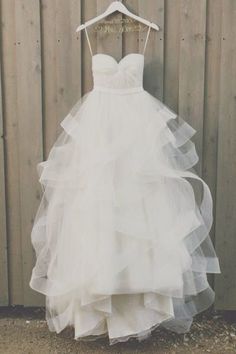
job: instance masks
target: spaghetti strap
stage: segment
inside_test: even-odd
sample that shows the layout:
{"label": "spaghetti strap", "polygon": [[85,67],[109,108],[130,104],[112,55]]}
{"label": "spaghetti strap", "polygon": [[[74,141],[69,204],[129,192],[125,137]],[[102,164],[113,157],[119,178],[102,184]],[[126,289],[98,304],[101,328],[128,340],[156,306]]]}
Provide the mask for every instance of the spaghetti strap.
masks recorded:
{"label": "spaghetti strap", "polygon": [[89,48],[91,55],[92,57],[93,55],[93,54],[92,50],[91,45],[88,34],[86,27],[84,28],[85,30],[86,36],[88,43]]}
{"label": "spaghetti strap", "polygon": [[150,31],[151,27],[151,23],[150,23],[147,33],[147,34],[144,46],[143,51],[143,55],[145,52],[147,43]]}

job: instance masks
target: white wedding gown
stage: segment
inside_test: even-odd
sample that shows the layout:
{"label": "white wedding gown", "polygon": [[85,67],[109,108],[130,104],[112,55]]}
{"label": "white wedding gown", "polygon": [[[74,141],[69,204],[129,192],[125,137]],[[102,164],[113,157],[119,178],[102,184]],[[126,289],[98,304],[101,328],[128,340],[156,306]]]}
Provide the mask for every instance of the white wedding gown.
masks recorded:
{"label": "white wedding gown", "polygon": [[[130,53],[118,62],[108,54],[92,54],[93,89],[79,100],[61,123],[63,130],[52,148],[47,160],[39,163],[38,170],[44,193],[35,220],[31,237],[37,257],[29,285],[33,289],[46,295],[46,318],[50,330],[58,333],[68,326],[74,326],[74,339],[89,340],[108,335],[110,345],[134,337],[140,340],[144,339],[159,325],[178,333],[189,332],[194,315],[209,307],[214,301],[214,293],[207,280],[207,273],[220,273],[219,262],[209,235],[212,222],[212,198],[208,186],[191,168],[198,162],[198,156],[191,138],[196,131],[185,121],[160,101],[143,89],[144,54]],[[202,188],[202,199],[198,202],[192,180],[197,181]]]}

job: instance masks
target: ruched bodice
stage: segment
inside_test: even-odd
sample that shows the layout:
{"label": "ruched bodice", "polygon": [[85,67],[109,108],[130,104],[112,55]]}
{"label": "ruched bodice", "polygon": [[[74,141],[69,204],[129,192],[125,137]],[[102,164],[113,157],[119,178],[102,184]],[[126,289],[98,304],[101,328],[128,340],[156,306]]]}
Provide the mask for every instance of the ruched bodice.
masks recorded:
{"label": "ruched bodice", "polygon": [[144,55],[139,53],[131,53],[123,57],[118,63],[112,56],[105,54],[99,54],[92,55],[92,67],[94,87],[95,90],[99,90],[113,92],[130,92],[143,90],[143,77],[144,59]]}

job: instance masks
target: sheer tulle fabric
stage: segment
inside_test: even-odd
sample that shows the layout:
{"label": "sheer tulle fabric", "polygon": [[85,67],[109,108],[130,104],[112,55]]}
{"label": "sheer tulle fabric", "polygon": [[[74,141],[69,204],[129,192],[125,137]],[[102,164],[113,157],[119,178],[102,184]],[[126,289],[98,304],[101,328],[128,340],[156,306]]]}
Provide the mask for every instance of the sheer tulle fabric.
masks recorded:
{"label": "sheer tulle fabric", "polygon": [[[66,326],[73,325],[76,339],[94,339],[107,334],[111,344],[134,337],[141,340],[147,337],[156,326],[161,325],[180,334],[189,331],[193,316],[211,305],[214,300],[214,292],[208,283],[206,273],[220,273],[219,263],[209,235],[212,222],[212,198],[207,184],[194,173],[193,167],[199,160],[191,138],[196,132],[190,125],[161,102],[145,91],[123,95],[93,90],[79,101],[61,123],[63,130],[53,147],[47,160],[38,165],[39,179],[43,188],[43,197],[35,219],[32,235],[32,241],[37,257],[30,284],[33,289],[46,295],[46,317],[50,330],[60,333]],[[202,198],[198,203],[197,196],[198,187],[202,188]]]}

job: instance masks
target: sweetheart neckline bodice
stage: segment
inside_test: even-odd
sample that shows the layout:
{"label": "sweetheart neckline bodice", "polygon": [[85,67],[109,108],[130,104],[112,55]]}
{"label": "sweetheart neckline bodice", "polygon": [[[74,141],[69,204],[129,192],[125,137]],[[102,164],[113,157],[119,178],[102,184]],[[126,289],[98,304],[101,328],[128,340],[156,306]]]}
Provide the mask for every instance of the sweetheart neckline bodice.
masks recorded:
{"label": "sweetheart neckline bodice", "polygon": [[143,78],[144,58],[144,54],[140,53],[129,53],[123,57],[118,61],[112,55],[103,53],[97,53],[92,56],[92,68],[94,85],[94,89],[112,92],[116,92],[120,91],[124,92],[143,91]]}
{"label": "sweetheart neckline bodice", "polygon": [[111,58],[114,62],[118,65],[122,62],[129,57],[134,56],[139,56],[144,59],[144,54],[140,53],[129,53],[120,59],[119,61],[115,59],[116,58],[112,56],[112,55],[104,53],[97,53],[92,55],[92,59],[93,61],[95,57],[99,56],[103,56]]}

